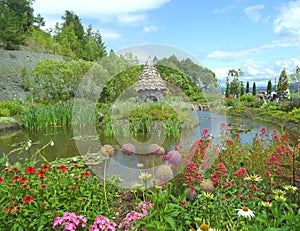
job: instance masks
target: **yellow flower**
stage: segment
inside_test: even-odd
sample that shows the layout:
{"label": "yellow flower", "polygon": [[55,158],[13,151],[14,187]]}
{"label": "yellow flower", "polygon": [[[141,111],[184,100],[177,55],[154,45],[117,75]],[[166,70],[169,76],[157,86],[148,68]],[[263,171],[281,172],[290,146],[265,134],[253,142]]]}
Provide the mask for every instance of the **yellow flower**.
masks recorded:
{"label": "yellow flower", "polygon": [[293,194],[297,189],[297,187],[291,185],[287,185],[283,187],[286,191],[291,191]]}
{"label": "yellow flower", "polygon": [[214,197],[215,196],[211,193],[205,192],[203,192],[203,195],[208,199],[213,199]]}
{"label": "yellow flower", "polygon": [[283,195],[278,196],[280,195],[276,195],[275,198],[276,201],[281,202],[285,202],[286,201],[286,197]]}
{"label": "yellow flower", "polygon": [[286,192],[283,191],[279,189],[276,189],[272,191],[273,193],[274,194],[279,196],[283,196],[286,195]]}
{"label": "yellow flower", "polygon": [[266,202],[262,201],[262,205],[267,208],[268,208],[272,207],[272,203],[268,202]]}

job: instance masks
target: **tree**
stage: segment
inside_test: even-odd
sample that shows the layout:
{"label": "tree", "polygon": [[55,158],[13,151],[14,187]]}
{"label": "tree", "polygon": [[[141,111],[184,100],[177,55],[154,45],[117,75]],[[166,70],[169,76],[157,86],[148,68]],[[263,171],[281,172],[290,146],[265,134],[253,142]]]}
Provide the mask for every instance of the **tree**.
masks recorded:
{"label": "tree", "polygon": [[289,81],[288,76],[286,72],[285,68],[284,68],[281,73],[280,75],[276,89],[276,90],[281,96],[285,94],[284,93],[289,89]]}
{"label": "tree", "polygon": [[0,42],[4,43],[4,48],[9,49],[18,49],[20,45],[23,45],[25,40],[25,34],[30,28],[33,24],[35,20],[33,13],[33,8],[31,7],[33,2],[32,0],[0,0]]}
{"label": "tree", "polygon": [[300,93],[300,67],[298,66],[297,65],[294,71],[295,72],[290,75],[291,79],[291,84],[295,84],[297,88],[298,93]]}
{"label": "tree", "polygon": [[246,88],[245,92],[246,92],[247,95],[250,91],[249,88],[249,81],[247,81]]}
{"label": "tree", "polygon": [[245,90],[244,87],[242,80],[240,83],[240,96],[244,95]]}
{"label": "tree", "polygon": [[232,69],[228,71],[228,75],[226,76],[233,78],[233,79],[229,84],[229,90],[230,94],[236,96],[237,98],[240,94],[241,90],[241,83],[240,85],[239,77],[243,75],[243,71],[242,73],[241,69],[235,70],[236,69]]}
{"label": "tree", "polygon": [[254,81],[253,86],[252,95],[255,96],[256,96],[256,83]]}
{"label": "tree", "polygon": [[229,98],[230,94],[229,89],[229,78],[227,75],[226,82],[226,86],[225,97],[228,98]]}
{"label": "tree", "polygon": [[73,25],[74,32],[78,39],[79,40],[83,40],[84,36],[84,28],[82,24],[81,25],[81,20],[78,15],[77,15],[72,11],[70,11],[66,10],[64,16],[63,14],[62,18],[64,21],[62,25],[63,28],[68,26]]}
{"label": "tree", "polygon": [[272,83],[270,79],[268,82],[267,88],[267,92],[269,95],[272,91]]}

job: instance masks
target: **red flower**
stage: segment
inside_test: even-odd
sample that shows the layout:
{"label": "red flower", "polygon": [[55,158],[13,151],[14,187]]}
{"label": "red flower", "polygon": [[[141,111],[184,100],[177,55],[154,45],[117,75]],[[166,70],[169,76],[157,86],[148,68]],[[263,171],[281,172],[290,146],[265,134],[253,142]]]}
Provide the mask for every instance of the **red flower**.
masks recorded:
{"label": "red flower", "polygon": [[40,171],[35,174],[38,176],[38,177],[46,175],[45,174],[45,172],[44,171]]}
{"label": "red flower", "polygon": [[35,171],[34,167],[30,166],[25,169],[26,174],[36,173],[35,172]]}
{"label": "red flower", "polygon": [[72,185],[68,187],[70,188],[68,189],[72,190],[76,190],[78,187],[74,185]]}
{"label": "red flower", "polygon": [[22,201],[24,203],[29,203],[35,199],[30,195],[28,195],[24,197]]}
{"label": "red flower", "polygon": [[11,179],[14,181],[21,179],[21,177],[19,176],[15,176]]}
{"label": "red flower", "polygon": [[2,178],[0,178],[0,183],[4,182],[4,179]]}
{"label": "red flower", "polygon": [[65,171],[69,169],[65,166],[60,166],[59,169],[61,171]]}
{"label": "red flower", "polygon": [[90,173],[88,172],[84,172],[81,174],[85,177],[89,177],[90,175]]}
{"label": "red flower", "polygon": [[8,170],[8,172],[19,172],[19,169],[15,167],[11,168],[13,169]]}
{"label": "red flower", "polygon": [[51,169],[49,168],[51,167],[47,165],[43,165],[42,167],[41,165],[41,170],[43,171]]}
{"label": "red flower", "polygon": [[19,183],[24,183],[28,181],[28,178],[21,178],[17,181],[19,181]]}
{"label": "red flower", "polygon": [[225,195],[224,197],[223,195],[222,200],[226,201],[227,199]]}
{"label": "red flower", "polygon": [[44,184],[42,184],[41,183],[40,188],[45,189],[48,187]]}

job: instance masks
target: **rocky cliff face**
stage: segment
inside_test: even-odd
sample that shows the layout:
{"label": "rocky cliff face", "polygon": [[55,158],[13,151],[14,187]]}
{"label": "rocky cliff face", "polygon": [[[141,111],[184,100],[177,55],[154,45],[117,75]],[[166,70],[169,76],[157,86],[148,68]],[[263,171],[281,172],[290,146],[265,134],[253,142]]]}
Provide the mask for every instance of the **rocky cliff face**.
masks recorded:
{"label": "rocky cliff face", "polygon": [[20,50],[21,51],[16,51],[0,50],[0,101],[7,100],[20,100],[25,99],[29,92],[24,90],[22,87],[22,83],[21,78],[22,70],[25,66],[30,79],[31,77],[31,71],[36,65],[40,61],[46,59],[62,59],[62,57],[56,55],[30,51]]}

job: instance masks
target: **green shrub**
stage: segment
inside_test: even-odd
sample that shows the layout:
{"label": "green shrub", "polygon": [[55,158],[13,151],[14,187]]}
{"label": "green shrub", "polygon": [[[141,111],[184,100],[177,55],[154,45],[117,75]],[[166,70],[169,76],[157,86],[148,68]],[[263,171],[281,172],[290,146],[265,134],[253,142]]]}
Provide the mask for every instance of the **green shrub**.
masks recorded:
{"label": "green shrub", "polygon": [[252,95],[243,95],[240,97],[240,101],[245,102],[254,102],[256,99],[256,97]]}
{"label": "green shrub", "polygon": [[225,105],[228,107],[234,107],[235,105],[234,101],[230,100],[228,100]]}
{"label": "green shrub", "polygon": [[0,102],[0,116],[10,116],[19,115],[23,112],[23,108],[22,107],[18,102],[12,101],[4,101]]}

